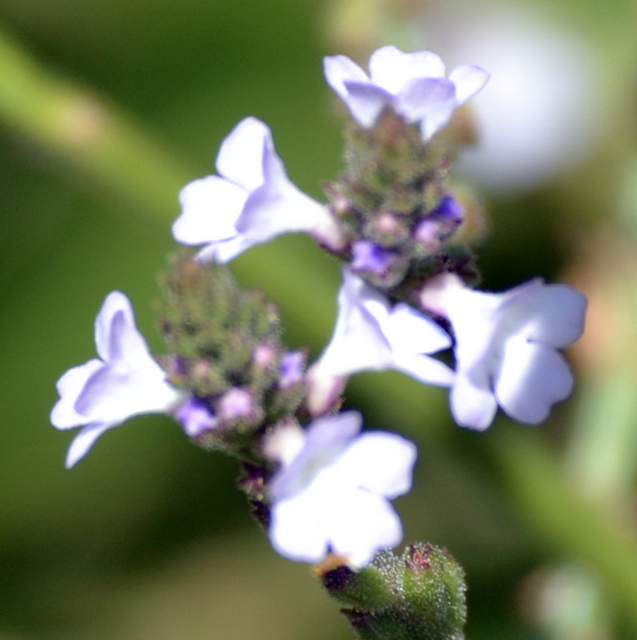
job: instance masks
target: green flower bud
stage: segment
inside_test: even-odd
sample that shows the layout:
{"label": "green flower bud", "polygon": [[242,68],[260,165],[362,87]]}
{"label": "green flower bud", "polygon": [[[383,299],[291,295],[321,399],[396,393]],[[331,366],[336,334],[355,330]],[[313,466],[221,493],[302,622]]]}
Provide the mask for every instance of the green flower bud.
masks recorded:
{"label": "green flower bud", "polygon": [[336,558],[327,565],[320,565],[317,571],[325,587],[333,598],[351,607],[342,611],[361,640],[464,640],[463,628],[466,621],[466,587],[463,570],[447,551],[429,544],[417,543],[407,547],[401,558],[388,551],[378,553],[371,564],[356,573]]}

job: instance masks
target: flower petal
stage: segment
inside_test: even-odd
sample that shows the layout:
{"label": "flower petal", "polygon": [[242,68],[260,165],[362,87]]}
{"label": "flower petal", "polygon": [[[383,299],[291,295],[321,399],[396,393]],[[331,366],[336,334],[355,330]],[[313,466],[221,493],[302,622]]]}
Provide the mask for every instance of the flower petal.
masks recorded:
{"label": "flower petal", "polygon": [[339,473],[350,479],[352,483],[359,487],[388,498],[393,498],[406,493],[411,489],[413,468],[417,454],[416,445],[401,437],[390,433],[375,432],[361,434],[340,457],[336,464]]}
{"label": "flower petal", "polygon": [[366,128],[373,126],[377,118],[385,107],[393,104],[394,100],[393,96],[384,89],[368,82],[359,82],[349,81],[345,83],[348,92],[344,99],[354,119],[362,126]]}
{"label": "flower petal", "polygon": [[369,63],[371,81],[395,95],[410,81],[419,78],[445,78],[445,65],[437,55],[427,51],[406,53],[390,45],[379,49],[372,54]]}
{"label": "flower petal", "polygon": [[384,302],[383,297],[347,270],[343,270],[344,280],[338,294],[338,316],[334,332],[329,344],[320,359],[314,366],[335,376],[349,375],[362,370],[382,370],[391,364],[391,353],[388,340],[383,334],[380,324],[375,316],[382,315]]}
{"label": "flower petal", "polygon": [[258,189],[252,192],[236,225],[237,229],[255,244],[265,242],[279,235],[287,233],[303,232],[312,233],[319,229],[325,229],[336,226],[327,208],[303,193],[287,181],[287,184],[266,183]]}
{"label": "flower petal", "polygon": [[357,412],[351,411],[331,416],[315,419],[305,434],[305,441],[304,446],[288,466],[281,469],[272,480],[269,489],[270,495],[275,499],[279,499],[300,491],[306,488],[318,469],[335,461],[348,444],[359,432],[362,426],[362,416]]}
{"label": "flower petal", "polygon": [[115,357],[113,350],[117,348],[113,343],[113,324],[116,316],[120,316],[120,321],[124,327],[125,324],[135,326],[134,316],[131,304],[127,296],[119,291],[112,291],[105,299],[96,318],[94,331],[97,353],[103,361],[107,362]]}
{"label": "flower petal", "polygon": [[334,56],[326,56],[323,61],[324,74],[328,84],[340,97],[346,100],[348,91],[345,85],[345,81],[365,82],[369,82],[369,78],[365,72],[347,56],[340,55]]}
{"label": "flower petal", "polygon": [[263,183],[263,156],[268,146],[272,148],[272,141],[270,129],[266,124],[254,117],[247,117],[238,123],[228,136],[222,141],[216,162],[216,167],[219,174],[225,178],[235,183],[247,191],[252,191]]}
{"label": "flower petal", "polygon": [[179,196],[182,212],[172,225],[172,234],[176,241],[188,245],[194,245],[225,240],[236,236],[237,232],[235,224],[244,206],[248,194],[246,190],[234,183],[217,176],[208,176],[190,183],[183,188]]}
{"label": "flower petal", "polygon": [[455,374],[447,365],[431,357],[423,355],[413,355],[409,356],[401,355],[397,355],[394,361],[392,368],[405,374],[424,384],[427,384],[444,387],[448,387],[452,385],[455,379]]}
{"label": "flower petal", "polygon": [[490,77],[490,74],[481,68],[474,65],[460,65],[452,70],[449,76],[449,80],[455,85],[456,91],[456,99],[458,105],[462,104],[479,92],[486,84]]}
{"label": "flower petal", "polygon": [[423,133],[424,139],[428,139],[448,122],[457,106],[455,90],[453,83],[443,78],[439,79],[424,78],[412,81],[403,88],[397,98],[397,110],[410,122],[421,122],[421,129]]}
{"label": "flower petal", "polygon": [[327,552],[327,539],[325,531],[325,524],[321,510],[322,504],[317,505],[312,493],[306,492],[277,501],[272,505],[269,532],[270,541],[276,551],[285,557],[295,561],[316,563],[323,559]]}
{"label": "flower petal", "polygon": [[87,424],[87,418],[76,411],[75,402],[87,382],[95,372],[104,366],[103,362],[96,358],[69,370],[59,379],[56,386],[60,398],[53,408],[50,417],[51,424],[58,429],[67,429]]}
{"label": "flower petal", "polygon": [[123,366],[147,380],[155,382],[163,381],[166,375],[151,355],[145,340],[135,325],[134,317],[129,316],[123,308],[113,316],[110,335],[110,357],[107,363],[117,366]]}
{"label": "flower petal", "polygon": [[86,426],[76,435],[68,450],[65,462],[65,467],[69,469],[85,456],[98,438],[108,430],[118,425],[120,423],[94,423]]}
{"label": "flower petal", "polygon": [[86,384],[75,403],[76,410],[87,418],[87,422],[121,422],[132,416],[147,413],[168,412],[178,403],[182,396],[179,392],[161,378],[154,378],[119,367],[104,366],[93,374]]}
{"label": "flower petal", "polygon": [[348,490],[339,487],[336,493],[329,512],[330,523],[329,528],[329,540],[334,553],[348,558],[350,564],[357,568],[367,565],[378,550],[396,546],[402,539],[403,534],[400,520],[390,503],[384,498],[360,489]]}
{"label": "flower petal", "polygon": [[403,353],[407,354],[420,353],[434,353],[451,347],[452,343],[451,337],[438,323],[404,303],[398,303],[391,311],[386,323],[386,330],[392,350],[398,354]]}
{"label": "flower petal", "polygon": [[553,404],[565,399],[571,392],[574,382],[573,377],[563,357],[551,347],[528,342],[520,336],[507,342],[503,360],[495,382],[495,393],[499,404],[508,415],[521,422],[529,424],[539,424],[547,418]]}
{"label": "flower petal", "polygon": [[239,234],[234,237],[226,240],[215,242],[205,247],[197,254],[196,259],[201,262],[208,262],[212,260],[221,264],[226,264],[245,251],[258,243]]}
{"label": "flower petal", "polygon": [[525,302],[524,306],[530,317],[525,327],[524,333],[530,340],[543,343],[558,348],[562,348],[571,344],[579,338],[583,332],[585,313],[587,302],[585,296],[568,285],[560,284],[552,284],[544,286],[531,294]]}
{"label": "flower petal", "polygon": [[489,427],[493,420],[497,411],[497,402],[490,387],[486,384],[473,382],[467,373],[458,371],[450,394],[450,402],[452,414],[456,422],[461,426],[483,431]]}

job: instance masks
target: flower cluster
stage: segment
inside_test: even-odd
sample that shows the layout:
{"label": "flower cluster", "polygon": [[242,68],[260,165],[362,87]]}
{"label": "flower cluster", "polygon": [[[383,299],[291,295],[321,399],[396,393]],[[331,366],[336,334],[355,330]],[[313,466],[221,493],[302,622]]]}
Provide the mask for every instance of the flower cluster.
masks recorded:
{"label": "flower cluster", "polygon": [[[447,179],[455,149],[442,130],[452,119],[455,110],[486,85],[488,74],[478,67],[463,65],[446,74],[442,61],[430,52],[405,53],[393,47],[384,47],[371,55],[369,76],[346,56],[327,57],[323,66],[327,82],[345,104],[353,119],[346,132],[345,167],[341,177],[327,184],[325,205],[293,186],[277,153],[268,127],[253,116],[242,120],[223,142],[215,164],[218,173],[189,183],[180,193],[181,213],[171,229],[177,242],[202,247],[198,254],[183,253],[173,260],[163,281],[163,304],[159,324],[169,354],[154,360],[136,326],[129,300],[119,292],[110,293],[98,315],[94,337],[99,357],[68,371],[58,382],[59,399],[50,417],[58,429],[82,427],[70,448],[66,466],[73,466],[105,431],[140,413],[165,413],[174,417],[195,444],[235,455],[244,465],[240,484],[277,552],[295,560],[318,563],[331,551],[354,569],[368,565],[378,550],[397,545],[403,536],[400,521],[389,500],[409,491],[416,454],[414,445],[396,434],[361,431],[362,417],[356,412],[338,413],[348,376],[364,370],[398,370],[425,384],[449,388],[452,414],[460,426],[483,430],[491,424],[498,408],[522,423],[536,424],[546,419],[553,405],[570,395],[574,380],[560,350],[575,341],[582,332],[586,300],[571,287],[533,280],[500,294],[472,289],[477,277],[472,254],[462,237],[466,206],[452,191]],[[282,342],[278,309],[259,292],[241,290],[224,265],[252,246],[293,231],[308,233],[342,263],[343,283],[338,294],[338,315],[332,338],[320,358],[306,369],[306,351],[288,349]]]}

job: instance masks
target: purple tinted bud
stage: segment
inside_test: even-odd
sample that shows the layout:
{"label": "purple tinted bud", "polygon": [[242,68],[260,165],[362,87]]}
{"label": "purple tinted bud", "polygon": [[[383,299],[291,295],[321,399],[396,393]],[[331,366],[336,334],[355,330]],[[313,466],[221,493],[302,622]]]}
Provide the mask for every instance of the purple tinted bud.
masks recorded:
{"label": "purple tinted bud", "polygon": [[191,398],[179,407],[175,413],[175,418],[182,423],[185,433],[192,438],[197,438],[213,430],[217,427],[218,421],[216,417],[210,410],[203,400],[196,398]]}
{"label": "purple tinted bud", "polygon": [[397,255],[393,252],[385,249],[372,242],[366,240],[362,240],[353,243],[352,247],[353,255],[353,259],[350,267],[353,272],[369,271],[378,275],[382,275],[389,270],[396,260]]}
{"label": "purple tinted bud", "polygon": [[240,419],[251,418],[254,413],[254,407],[252,395],[249,391],[238,388],[232,388],[222,397],[219,403],[219,410],[220,418],[224,421],[230,421]]}
{"label": "purple tinted bud", "polygon": [[418,225],[414,233],[414,240],[420,244],[424,245],[432,251],[438,251],[440,248],[440,225],[439,221],[431,218],[426,218]]}
{"label": "purple tinted bud", "polygon": [[414,233],[414,237],[415,241],[422,244],[435,251],[439,250],[441,242],[447,239],[463,221],[464,215],[464,208],[451,196],[446,196],[440,201],[439,205],[424,218],[417,227]]}
{"label": "purple tinted bud", "polygon": [[410,232],[408,224],[404,217],[400,218],[393,214],[388,212],[384,212],[376,216],[369,222],[365,226],[363,230],[363,236],[385,248],[399,245],[408,239]]}
{"label": "purple tinted bud", "polygon": [[306,355],[303,350],[285,353],[282,358],[280,368],[281,374],[278,383],[279,388],[283,390],[294,386],[300,383],[303,378]]}
{"label": "purple tinted bud", "polygon": [[460,224],[464,217],[464,208],[460,205],[456,199],[451,196],[444,196],[436,209],[433,210],[430,215],[434,216],[442,221],[446,221],[456,224]]}
{"label": "purple tinted bud", "polygon": [[258,345],[253,352],[253,361],[255,365],[261,369],[266,370],[270,368],[274,362],[277,354],[276,349],[268,345]]}

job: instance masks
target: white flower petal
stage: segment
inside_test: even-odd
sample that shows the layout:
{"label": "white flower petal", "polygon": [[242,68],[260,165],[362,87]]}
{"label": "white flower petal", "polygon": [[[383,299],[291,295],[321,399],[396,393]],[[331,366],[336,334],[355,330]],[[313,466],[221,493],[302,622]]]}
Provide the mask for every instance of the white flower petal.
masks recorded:
{"label": "white flower petal", "polygon": [[99,423],[97,424],[90,424],[86,426],[77,434],[69,447],[65,461],[65,467],[69,469],[85,456],[98,438],[106,431],[118,425],[111,423],[103,424]]}
{"label": "white flower petal", "polygon": [[270,540],[275,550],[283,556],[295,561],[315,563],[323,559],[327,553],[327,539],[323,514],[309,493],[303,493],[275,502],[271,508],[271,521],[269,529]]}
{"label": "white flower petal", "polygon": [[238,123],[228,136],[223,140],[216,161],[216,168],[220,175],[242,187],[247,191],[251,191],[263,184],[263,156],[267,148],[272,148],[272,141],[270,129],[266,124],[254,117],[247,117]]}
{"label": "white flower petal", "polygon": [[162,379],[150,378],[122,368],[104,366],[90,378],[75,403],[77,411],[86,417],[86,422],[121,422],[136,415],[148,413],[161,413],[170,411],[181,398],[180,393]]}
{"label": "white flower petal", "polygon": [[571,393],[574,382],[573,377],[563,357],[551,347],[528,342],[521,337],[507,341],[503,361],[495,383],[495,393],[499,404],[508,415],[521,422],[529,424],[539,424],[547,418],[553,405],[565,399]]}
{"label": "white flower petal", "polygon": [[493,420],[497,411],[497,403],[491,388],[484,384],[478,384],[470,379],[466,372],[458,371],[450,393],[450,403],[452,415],[457,423],[461,426],[483,431],[489,427]]}
{"label": "white flower petal", "polygon": [[248,193],[244,188],[217,176],[208,176],[191,182],[182,189],[179,197],[182,210],[181,215],[173,222],[172,233],[175,240],[183,244],[194,245],[225,240],[237,235],[235,224],[244,206]]}
{"label": "white flower petal", "polygon": [[145,379],[159,382],[164,380],[165,374],[151,355],[146,342],[137,328],[132,315],[128,317],[123,309],[114,315],[112,320],[110,338],[110,356],[107,362],[115,366],[125,367],[130,371]]}
{"label": "white flower petal", "polygon": [[445,364],[433,358],[423,355],[413,355],[409,356],[401,355],[397,355],[393,362],[392,368],[405,374],[424,384],[428,384],[436,386],[447,387],[451,386],[454,382],[455,376],[454,372]]}
{"label": "white flower petal", "polygon": [[444,79],[431,79],[427,78],[411,81],[398,95],[396,103],[398,112],[409,122],[421,122],[421,129],[423,133],[424,139],[429,139],[448,122],[457,106],[454,84]]}
{"label": "white flower petal", "polygon": [[416,461],[417,451],[415,445],[402,437],[390,433],[376,432],[371,432],[363,434],[353,442],[338,460],[336,464],[339,473],[348,478],[357,486],[379,495],[389,498],[393,498],[406,493],[411,489],[413,467]]}
{"label": "white flower petal", "polygon": [[543,343],[558,348],[562,348],[568,346],[578,339],[584,330],[584,320],[587,303],[586,297],[571,287],[561,284],[551,284],[543,287],[532,295],[524,306],[529,309],[530,319],[526,322],[525,333],[530,340]]}
{"label": "white flower petal", "polygon": [[324,74],[327,81],[330,86],[341,98],[346,99],[348,91],[345,85],[345,81],[365,82],[369,82],[369,78],[363,70],[349,58],[343,55],[325,57],[323,61]]}
{"label": "white flower petal", "polygon": [[348,376],[344,375],[340,376],[332,374],[329,370],[323,366],[318,366],[318,364],[309,369],[306,375],[306,391],[305,405],[311,416],[318,416],[330,411],[347,384]]}
{"label": "white flower petal", "polygon": [[359,278],[344,269],[343,274],[344,280],[338,295],[338,315],[334,333],[324,353],[314,367],[319,368],[333,376],[342,376],[365,370],[382,370],[391,364],[391,353],[388,340],[383,334],[382,329],[375,315],[382,315],[384,303],[381,296]]}
{"label": "white flower petal", "polygon": [[67,429],[86,424],[86,417],[76,411],[75,402],[88,380],[95,372],[103,367],[103,362],[96,358],[69,370],[59,379],[56,386],[60,398],[53,408],[50,417],[51,424],[58,429]]}
{"label": "white flower petal", "polygon": [[397,354],[434,353],[448,348],[452,345],[452,341],[448,333],[434,321],[406,304],[400,302],[391,311],[386,323],[386,330],[392,350]]}
{"label": "white flower petal", "polygon": [[348,92],[344,99],[354,119],[362,126],[366,128],[372,127],[377,118],[385,107],[393,104],[394,100],[393,96],[384,89],[368,82],[346,82],[346,87]]}
{"label": "white flower petal", "polygon": [[445,65],[437,55],[427,51],[406,53],[391,45],[382,47],[373,53],[369,62],[370,74],[372,82],[385,89],[392,94],[396,94],[409,82],[418,78],[441,78],[445,76]]}
{"label": "white flower petal", "polygon": [[311,234],[320,228],[328,228],[334,225],[329,209],[298,190],[290,183],[283,189],[277,188],[278,185],[267,184],[252,192],[236,225],[238,231],[244,234],[246,238],[256,243],[265,242],[279,235],[287,233],[306,232]]}
{"label": "white flower petal", "polygon": [[201,262],[208,262],[212,260],[221,264],[226,264],[242,253],[246,250],[259,243],[248,239],[242,235],[237,235],[231,239],[215,242],[207,246],[197,254],[196,259]]}
{"label": "white flower petal", "polygon": [[462,104],[479,92],[486,84],[489,80],[490,74],[481,68],[474,65],[460,65],[452,70],[449,76],[449,80],[454,83],[456,90],[456,98],[458,104]]}
{"label": "white flower petal", "polygon": [[113,291],[107,295],[97,316],[95,322],[94,333],[97,352],[100,358],[104,361],[110,361],[113,357],[112,331],[114,319],[118,314],[124,324],[131,324],[134,326],[134,316],[131,304],[126,295],[118,291]]}
{"label": "white flower petal", "polygon": [[299,450],[295,458],[287,463],[285,467],[280,470],[272,480],[269,489],[271,496],[276,500],[298,492],[306,488],[316,474],[327,462],[337,458],[359,432],[362,426],[362,416],[357,412],[351,411],[335,415],[315,419],[305,433],[305,439],[303,448]]}
{"label": "white flower petal", "polygon": [[357,435],[360,431],[362,427],[362,415],[356,411],[348,411],[336,415],[315,419],[306,432],[306,448],[312,452],[330,450],[335,446],[339,448]]}
{"label": "white flower petal", "polygon": [[350,564],[355,568],[359,568],[369,563],[378,550],[397,546],[402,539],[403,533],[400,520],[390,503],[381,497],[363,490],[348,491],[339,488],[332,505],[329,539],[334,553],[347,557]]}

